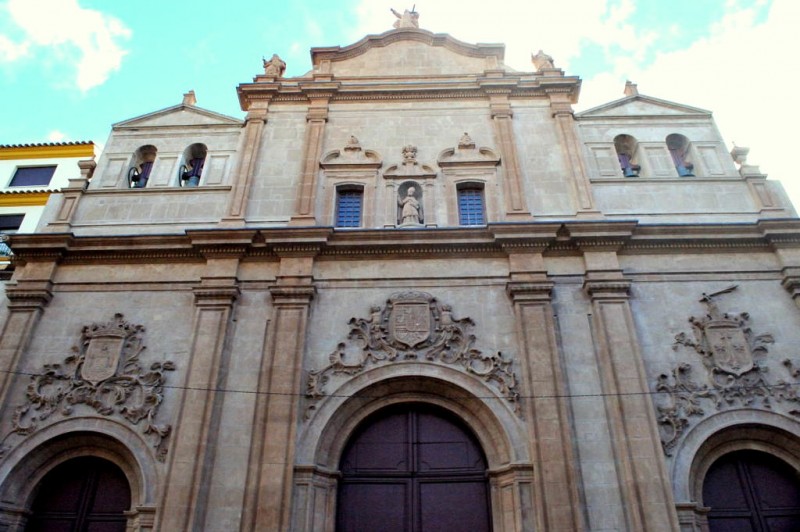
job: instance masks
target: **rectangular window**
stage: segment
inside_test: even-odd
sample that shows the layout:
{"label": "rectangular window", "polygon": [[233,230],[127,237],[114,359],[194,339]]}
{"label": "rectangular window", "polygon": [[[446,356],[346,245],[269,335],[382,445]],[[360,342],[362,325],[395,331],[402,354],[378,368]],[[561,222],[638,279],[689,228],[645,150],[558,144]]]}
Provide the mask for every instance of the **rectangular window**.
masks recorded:
{"label": "rectangular window", "polygon": [[361,216],[363,197],[363,191],[356,189],[347,189],[337,191],[336,213],[335,222],[335,227],[361,227]]}
{"label": "rectangular window", "polygon": [[470,187],[458,189],[459,225],[485,225],[483,188]]}
{"label": "rectangular window", "polygon": [[22,167],[17,168],[9,186],[48,186],[55,171],[56,165],[50,166]]}

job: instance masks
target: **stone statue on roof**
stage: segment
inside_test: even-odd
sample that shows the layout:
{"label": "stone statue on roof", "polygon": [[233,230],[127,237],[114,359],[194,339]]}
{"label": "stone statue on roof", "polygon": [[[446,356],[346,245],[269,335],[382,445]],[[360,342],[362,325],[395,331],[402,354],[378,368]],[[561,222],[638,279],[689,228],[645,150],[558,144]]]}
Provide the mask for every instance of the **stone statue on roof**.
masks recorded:
{"label": "stone statue on roof", "polygon": [[286,68],[286,64],[277,54],[273,54],[272,58],[268,61],[265,59],[263,59],[263,64],[265,71],[265,75],[275,77],[282,77],[284,73]]}
{"label": "stone statue on roof", "polygon": [[402,15],[397,11],[390,7],[391,12],[396,16],[398,20],[394,22],[393,27],[397,29],[406,28],[419,28],[418,18],[419,20],[419,13],[414,10],[415,6],[410,11],[405,9]]}

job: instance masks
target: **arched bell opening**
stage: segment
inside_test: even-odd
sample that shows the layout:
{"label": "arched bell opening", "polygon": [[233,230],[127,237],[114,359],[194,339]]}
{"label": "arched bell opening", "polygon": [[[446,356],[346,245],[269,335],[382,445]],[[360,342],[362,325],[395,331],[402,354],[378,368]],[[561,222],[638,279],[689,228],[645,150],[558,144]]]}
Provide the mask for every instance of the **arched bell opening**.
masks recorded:
{"label": "arched bell opening", "polygon": [[142,188],[146,187],[152,170],[153,165],[157,156],[157,148],[150,144],[139,147],[133,154],[127,175],[129,188]]}
{"label": "arched bell opening", "polygon": [[180,186],[189,187],[195,187],[199,186],[205,164],[208,150],[206,145],[202,143],[193,143],[184,150],[182,157],[182,162],[179,168],[179,173],[178,180]]}

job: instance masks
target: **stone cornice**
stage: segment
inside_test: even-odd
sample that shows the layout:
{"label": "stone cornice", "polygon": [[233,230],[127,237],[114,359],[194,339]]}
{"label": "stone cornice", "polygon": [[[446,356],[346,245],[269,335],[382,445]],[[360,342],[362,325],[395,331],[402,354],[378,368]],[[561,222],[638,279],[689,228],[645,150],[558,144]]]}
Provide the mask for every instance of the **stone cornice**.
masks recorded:
{"label": "stone cornice", "polygon": [[355,43],[344,47],[339,46],[331,47],[316,47],[311,49],[312,64],[318,68],[323,61],[339,62],[367,53],[370,49],[383,47],[401,41],[416,41],[435,47],[443,47],[460,55],[472,57],[495,57],[499,60],[503,60],[505,48],[504,44],[471,44],[458,40],[447,34],[435,34],[427,30],[416,28],[403,28],[388,31],[377,35],[368,35]]}
{"label": "stone cornice", "polygon": [[548,98],[548,94],[556,92],[568,93],[573,101],[577,97],[581,83],[579,77],[569,77],[545,79],[527,74],[505,72],[501,77],[483,77],[477,74],[469,76],[458,75],[450,76],[421,76],[410,80],[402,77],[358,78],[336,78],[332,81],[303,78],[283,78],[278,82],[240,84],[237,89],[242,110],[247,110],[254,101],[266,99],[272,103],[306,103],[314,99],[325,98],[334,103],[340,102],[409,101],[463,99],[486,99],[501,93],[511,98]]}
{"label": "stone cornice", "polygon": [[740,224],[641,225],[630,221],[499,223],[473,228],[369,229],[340,231],[329,227],[303,227],[190,230],[182,235],[103,236],[76,236],[66,233],[16,234],[10,236],[9,243],[19,264],[28,261],[61,261],[69,263],[170,262],[197,262],[211,258],[238,257],[247,260],[275,260],[282,256],[326,256],[330,257],[397,256],[506,256],[512,253],[541,253],[547,255],[579,254],[591,251],[615,251],[621,254],[671,254],[685,252],[770,252],[776,248],[800,246],[800,218]]}

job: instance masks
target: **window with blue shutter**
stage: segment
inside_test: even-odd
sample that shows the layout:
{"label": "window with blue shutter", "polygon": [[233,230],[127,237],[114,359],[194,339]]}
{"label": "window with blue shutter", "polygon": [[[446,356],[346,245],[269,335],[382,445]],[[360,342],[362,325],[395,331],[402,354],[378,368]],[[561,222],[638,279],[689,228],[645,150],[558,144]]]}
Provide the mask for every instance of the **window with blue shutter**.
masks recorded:
{"label": "window with blue shutter", "polygon": [[484,191],[482,186],[474,185],[470,185],[458,188],[459,225],[485,225]]}
{"label": "window with blue shutter", "polygon": [[361,218],[363,199],[363,189],[347,189],[341,189],[337,190],[335,227],[361,227]]}

